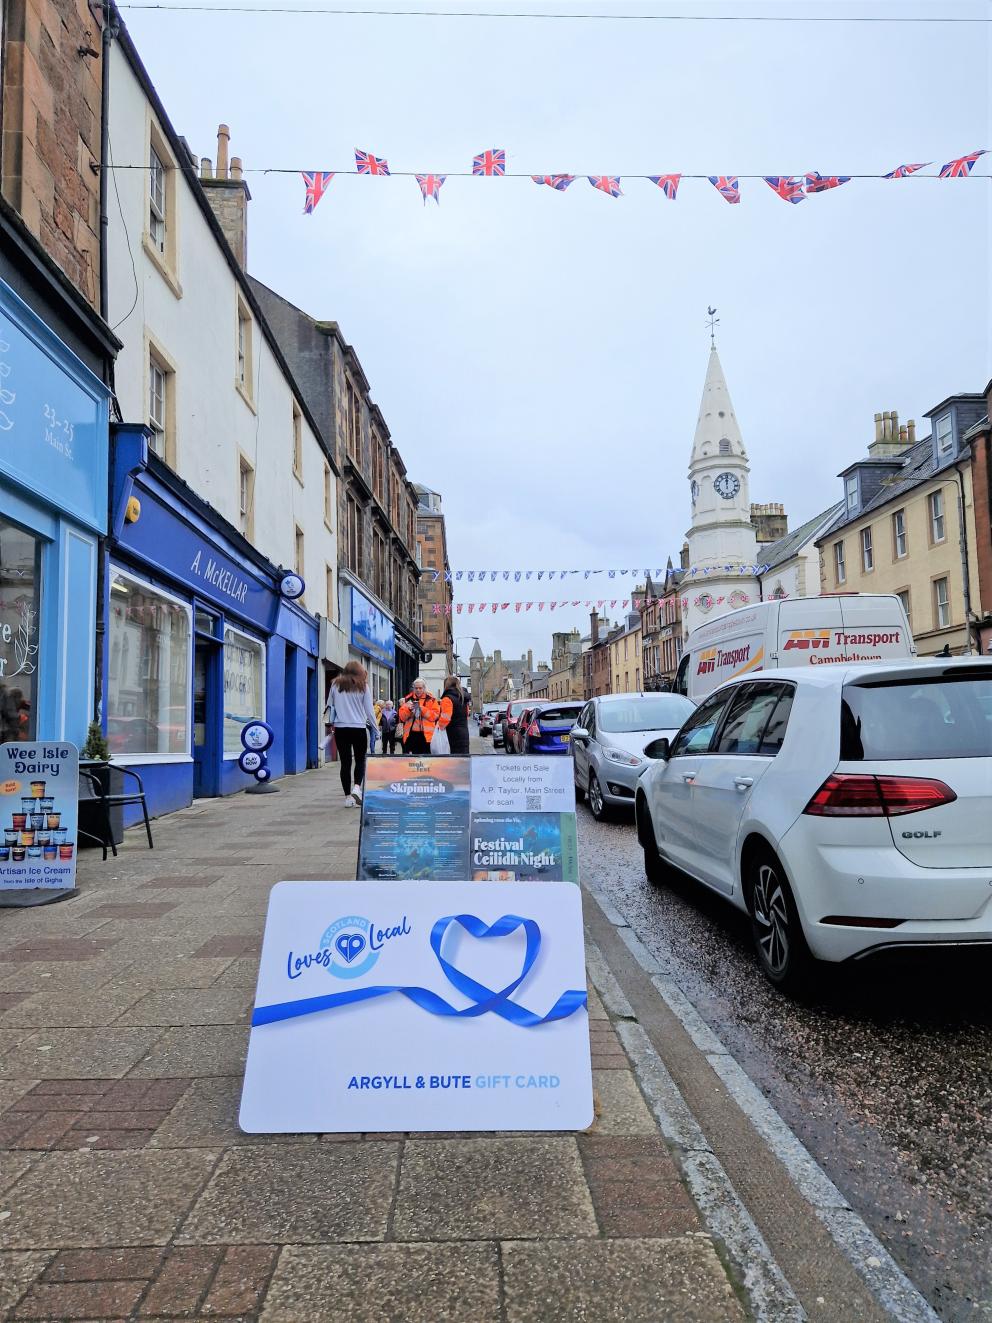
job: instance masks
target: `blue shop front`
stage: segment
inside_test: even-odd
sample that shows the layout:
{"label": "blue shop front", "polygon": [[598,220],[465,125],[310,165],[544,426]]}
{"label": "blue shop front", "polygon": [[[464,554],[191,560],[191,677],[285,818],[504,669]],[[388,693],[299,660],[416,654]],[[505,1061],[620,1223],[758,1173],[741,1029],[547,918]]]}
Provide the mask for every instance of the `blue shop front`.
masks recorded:
{"label": "blue shop front", "polygon": [[238,766],[242,729],[249,720],[264,719],[276,734],[267,758],[273,779],[318,765],[318,621],[280,591],[283,574],[149,450],[144,427],[114,427],[111,445],[111,529],[106,601],[107,630],[105,727],[113,758],[141,774],[152,814],[163,814],[189,805],[194,798],[232,794],[253,784]]}
{"label": "blue shop front", "polygon": [[100,537],[107,531],[108,388],[4,281],[0,279],[0,742],[39,738],[84,743],[93,708]]}

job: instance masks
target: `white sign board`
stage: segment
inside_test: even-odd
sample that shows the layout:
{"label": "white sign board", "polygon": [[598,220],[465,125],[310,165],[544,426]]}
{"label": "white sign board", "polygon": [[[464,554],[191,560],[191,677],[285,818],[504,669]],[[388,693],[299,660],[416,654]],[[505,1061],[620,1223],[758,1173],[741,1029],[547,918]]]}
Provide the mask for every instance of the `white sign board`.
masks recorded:
{"label": "white sign board", "polygon": [[579,1130],[591,1125],[593,1113],[580,888],[569,882],[284,882],[277,884],[270,894],[240,1112],[240,1127],[247,1133],[486,1130]]}
{"label": "white sign board", "polygon": [[574,768],[572,757],[546,757],[476,757],[471,760],[472,783],[471,790],[471,812],[575,812]]}

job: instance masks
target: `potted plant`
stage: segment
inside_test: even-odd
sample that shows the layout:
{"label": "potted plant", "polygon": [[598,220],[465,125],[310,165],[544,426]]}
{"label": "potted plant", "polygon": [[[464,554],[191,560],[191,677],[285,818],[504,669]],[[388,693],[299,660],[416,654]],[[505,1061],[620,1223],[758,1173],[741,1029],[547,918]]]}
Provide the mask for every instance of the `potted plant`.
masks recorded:
{"label": "potted plant", "polygon": [[[79,781],[79,814],[78,823],[82,842],[82,833],[101,841],[106,831],[105,820],[90,776],[98,783],[102,794],[118,794],[122,792],[124,778],[119,770],[112,766],[109,745],[98,721],[90,722],[86,740],[80,752],[80,761],[94,764],[85,768],[87,775],[81,773]],[[109,811],[112,839],[117,846],[123,841],[123,806],[112,805]]]}

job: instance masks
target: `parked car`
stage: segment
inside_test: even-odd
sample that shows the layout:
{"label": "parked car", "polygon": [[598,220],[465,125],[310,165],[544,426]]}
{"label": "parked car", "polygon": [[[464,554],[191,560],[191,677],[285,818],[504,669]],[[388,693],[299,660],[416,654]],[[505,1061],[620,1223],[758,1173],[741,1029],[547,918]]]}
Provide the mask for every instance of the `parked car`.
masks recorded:
{"label": "parked car", "polygon": [[685,696],[669,693],[634,693],[606,695],[592,699],[582,708],[577,724],[571,731],[576,795],[579,800],[588,795],[589,808],[595,818],[602,819],[616,806],[632,807],[639,778],[653,756],[650,750],[661,737],[673,738],[695,707]]}
{"label": "parked car", "polygon": [[479,736],[484,737],[492,734],[493,726],[493,713],[491,708],[483,708],[478,718],[479,724]]}
{"label": "parked car", "polygon": [[518,720],[522,713],[532,702],[527,699],[508,702],[500,720],[502,735],[502,743],[507,753],[516,752],[514,741],[514,734]]}
{"label": "parked car", "polygon": [[532,705],[524,708],[519,715],[515,724],[507,733],[508,746],[514,754],[523,754],[523,737],[528,724],[537,710],[537,707]]}
{"label": "parked car", "polygon": [[494,749],[504,747],[503,711],[501,707],[493,713],[492,720],[492,736]]}
{"label": "parked car", "polygon": [[521,753],[530,755],[549,754],[569,754],[571,750],[571,731],[584,707],[583,701],[568,701],[554,702],[548,701],[540,705],[518,724],[518,748]]}
{"label": "parked car", "polygon": [[649,880],[661,883],[672,865],[723,895],[749,915],[758,958],[765,975],[780,988],[797,988],[815,972],[815,962],[857,959],[888,948],[988,943],[992,950],[992,659],[932,659],[789,669],[728,682],[703,700],[655,764],[645,771],[637,790],[635,819]]}

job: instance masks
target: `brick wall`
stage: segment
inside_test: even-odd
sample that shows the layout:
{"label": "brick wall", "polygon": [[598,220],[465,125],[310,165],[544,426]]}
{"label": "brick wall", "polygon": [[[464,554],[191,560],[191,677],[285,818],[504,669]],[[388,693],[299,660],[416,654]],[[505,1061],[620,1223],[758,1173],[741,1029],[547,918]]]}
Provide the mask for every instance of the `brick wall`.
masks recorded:
{"label": "brick wall", "polygon": [[[101,85],[100,22],[83,0],[8,0],[4,34],[2,168],[2,192],[55,262],[90,304],[97,307],[99,295],[99,174],[90,168],[100,160],[100,91]],[[79,53],[79,47],[97,51],[96,57]]]}

